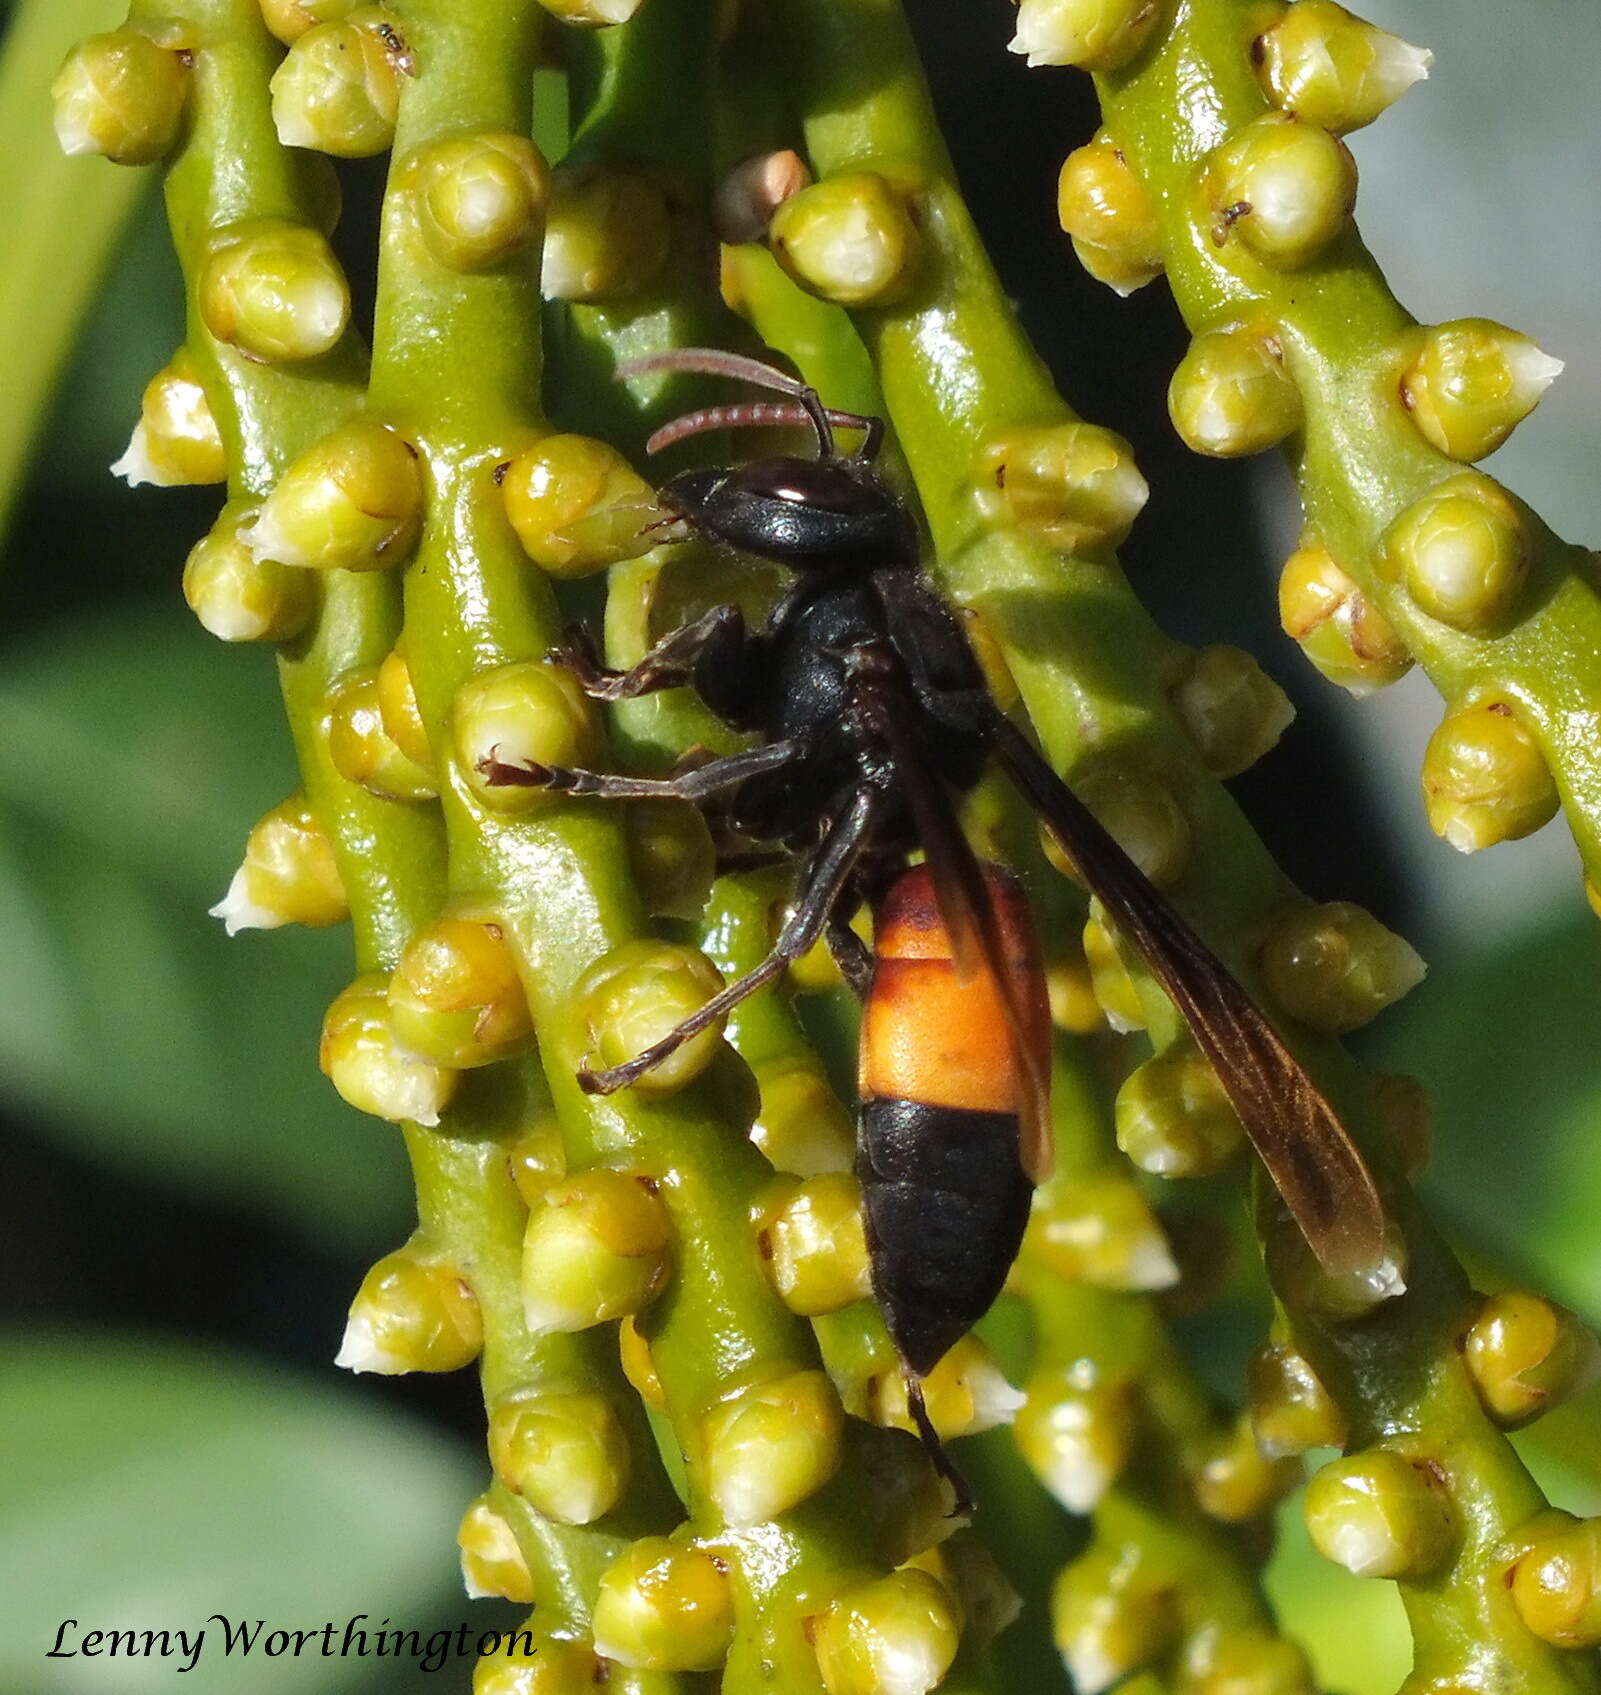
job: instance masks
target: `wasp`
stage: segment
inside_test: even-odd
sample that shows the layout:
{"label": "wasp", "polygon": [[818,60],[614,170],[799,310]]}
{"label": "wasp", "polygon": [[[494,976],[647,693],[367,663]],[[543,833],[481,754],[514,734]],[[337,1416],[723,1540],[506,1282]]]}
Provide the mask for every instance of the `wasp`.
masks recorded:
{"label": "wasp", "polygon": [[[657,491],[663,510],[701,536],[791,568],[794,585],[757,630],[734,604],[721,604],[663,638],[630,670],[604,669],[584,637],[559,652],[590,697],[613,702],[687,684],[733,729],[754,733],[754,746],[663,780],[485,761],[488,780],[617,798],[664,796],[722,806],[741,835],[778,846],[798,864],[795,898],[770,954],[647,1050],[613,1069],[579,1074],[586,1091],[604,1095],[632,1083],[823,940],[864,1002],[857,1154],[874,1290],[907,1376],[910,1408],[931,1452],[953,1480],[923,1408],[919,1382],[995,1300],[1021,1243],[1033,1186],[1049,1172],[1048,1016],[1038,944],[1021,889],[1007,871],[980,861],[957,823],[956,804],[994,760],[1045,822],[1079,873],[1183,1013],[1307,1240],[1331,1270],[1366,1268],[1382,1258],[1385,1222],[1377,1187],[1343,1122],[1245,991],[992,699],[959,623],[923,572],[917,524],[875,467],[884,421],[826,407],[815,390],[771,366],[720,350],[681,349],[628,363],[619,377],[669,370],[731,376],[784,397],[699,409],[656,431],[650,452],[704,430],[761,424],[810,425],[816,456],[778,455],[674,475]],[[875,916],[870,952],[848,922],[864,902]],[[862,432],[854,453],[839,449],[836,429]]]}

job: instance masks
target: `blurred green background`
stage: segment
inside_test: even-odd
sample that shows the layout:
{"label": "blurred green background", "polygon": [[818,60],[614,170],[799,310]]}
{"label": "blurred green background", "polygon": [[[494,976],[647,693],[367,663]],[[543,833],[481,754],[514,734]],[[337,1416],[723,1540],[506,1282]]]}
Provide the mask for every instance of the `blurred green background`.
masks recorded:
{"label": "blurred green background", "polygon": [[[153,1689],[175,1675],[171,1663],[43,1659],[60,1621],[190,1627],[214,1610],[306,1626],[363,1612],[416,1627],[505,1618],[460,1596],[451,1536],[484,1471],[471,1380],[351,1380],[331,1367],[346,1304],[366,1266],[408,1233],[409,1195],[398,1137],[341,1106],[314,1065],[320,1010],[348,975],[344,934],[277,932],[227,940],[205,911],[226,885],[250,824],[293,785],[268,654],[224,649],[193,624],[178,593],[181,561],[216,503],[209,491],[129,493],[104,470],[125,444],[143,384],[181,338],[177,280],[156,202],[147,195],[135,211],[45,422],[5,549],[0,632],[0,1503],[0,1693]],[[1438,1151],[1427,1193],[1488,1286],[1533,1282],[1601,1320],[1601,953],[1562,826],[1493,855],[1461,860],[1429,836],[1415,792],[1418,757],[1439,709],[1421,678],[1357,704],[1320,682],[1275,627],[1273,571],[1295,540],[1294,500],[1277,464],[1202,465],[1178,447],[1162,399],[1184,338],[1160,284],[1123,303],[1081,277],[1051,216],[1056,165],[1096,124],[1087,85],[1073,72],[1028,72],[1004,51],[1012,20],[1007,0],[912,0],[957,164],[1003,275],[1075,405],[1132,436],[1155,493],[1126,557],[1137,587],[1176,634],[1247,644],[1294,696],[1301,714],[1278,752],[1240,785],[1258,825],[1311,894],[1362,900],[1424,949],[1430,979],[1364,1040],[1385,1065],[1418,1072],[1438,1093]],[[1435,78],[1358,138],[1364,226],[1402,296],[1422,318],[1495,315],[1531,333],[1569,369],[1496,469],[1568,534],[1589,534],[1601,440],[1601,145],[1592,110],[1601,8],[1575,0],[1374,0],[1367,14],[1436,50]],[[1291,1509],[1272,1581],[1330,1688],[1371,1695],[1393,1688],[1405,1666],[1404,1636],[1390,1587],[1340,1578],[1308,1553]],[[220,1691],[466,1689],[466,1664],[426,1678],[401,1661],[206,1660],[192,1687]],[[1601,1510],[1594,1397],[1520,1442],[1564,1506]],[[1214,1360],[1237,1358],[1262,1322],[1243,1307],[1198,1332]],[[11,313],[0,375],[26,361],[30,324]],[[0,301],[33,255],[0,249]],[[0,231],[24,184],[0,181]],[[70,241],[75,196],[65,194],[57,233]],[[375,189],[370,168],[349,183],[355,198]]]}

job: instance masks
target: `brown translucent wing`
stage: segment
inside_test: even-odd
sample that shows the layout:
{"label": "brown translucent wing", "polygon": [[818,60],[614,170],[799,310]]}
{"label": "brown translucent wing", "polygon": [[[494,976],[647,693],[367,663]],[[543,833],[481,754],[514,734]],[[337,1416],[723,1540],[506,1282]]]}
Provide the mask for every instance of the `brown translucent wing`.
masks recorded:
{"label": "brown translucent wing", "polygon": [[930,773],[913,738],[905,732],[905,719],[890,706],[879,718],[929,866],[941,917],[951,941],[953,964],[959,977],[968,980],[982,972],[995,986],[1014,1052],[1020,1084],[1019,1152],[1024,1171],[1036,1186],[1050,1176],[1054,1160],[1054,1143],[1049,1106],[1049,1084],[1029,1036],[1029,1013],[1019,1002],[1016,977],[1007,958],[1006,947],[981,864],[961,828],[942,783]]}
{"label": "brown translucent wing", "polygon": [[1335,1273],[1366,1271],[1380,1263],[1385,1253],[1386,1218],[1375,1180],[1344,1124],[1255,1002],[1011,722],[996,709],[991,724],[996,753],[1003,767],[1051,827],[1085,884],[1130,939],[1188,1023],[1196,1041],[1214,1067],[1256,1151],[1321,1263]]}

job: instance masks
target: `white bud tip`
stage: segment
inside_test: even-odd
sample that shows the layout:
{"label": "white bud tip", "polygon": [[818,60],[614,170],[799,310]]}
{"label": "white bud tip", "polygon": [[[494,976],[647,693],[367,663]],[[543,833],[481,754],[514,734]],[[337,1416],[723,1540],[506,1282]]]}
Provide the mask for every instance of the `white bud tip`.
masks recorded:
{"label": "white bud tip", "polygon": [[1462,818],[1453,818],[1446,822],[1441,833],[1444,841],[1458,852],[1465,854],[1471,854],[1479,850],[1483,845],[1481,838],[1472,826]]}
{"label": "white bud tip", "polygon": [[367,1373],[398,1375],[408,1372],[411,1368],[408,1362],[378,1346],[370,1321],[364,1314],[351,1313],[335,1361],[336,1366],[356,1374]]}
{"label": "white bud tip", "polygon": [[142,419],[135,427],[128,446],[123,455],[110,468],[111,474],[123,479],[131,489],[146,486],[165,487],[174,486],[175,480],[164,473],[149,453],[149,436]]}
{"label": "white bud tip", "polygon": [[281,103],[274,102],[273,119],[279,142],[286,147],[316,150],[319,144],[317,133],[306,113],[291,103]]}
{"label": "white bud tip", "polygon": [[1069,1450],[1056,1453],[1044,1473],[1043,1480],[1053,1496],[1070,1512],[1077,1515],[1086,1515],[1094,1510],[1115,1478],[1116,1471],[1090,1455],[1086,1447],[1076,1443]]}
{"label": "white bud tip", "polygon": [[239,525],[236,534],[238,541],[246,548],[257,563],[272,562],[286,564],[298,564],[280,526],[274,522],[269,505],[264,504],[253,518]]}
{"label": "white bud tip", "polygon": [[972,1416],[963,1434],[977,1434],[999,1426],[1012,1423],[1027,1399],[1026,1394],[1010,1383],[993,1361],[982,1361],[967,1373],[967,1385],[972,1401]]}
{"label": "white bud tip", "polygon": [[1062,1656],[1078,1695],[1098,1695],[1120,1680],[1129,1668],[1102,1649],[1092,1644],[1080,1642],[1063,1646]]}
{"label": "white bud tip", "polygon": [[910,1634],[906,1640],[886,1642],[875,1654],[875,1668],[878,1674],[877,1688],[885,1695],[928,1695],[942,1680],[948,1668],[948,1656],[941,1653],[939,1645]]}
{"label": "white bud tip", "polygon": [[1409,87],[1428,79],[1435,56],[1431,50],[1400,40],[1393,61],[1394,80],[1403,88]]}
{"label": "white bud tip", "polygon": [[1126,1267],[1126,1286],[1130,1291],[1151,1292],[1173,1287],[1180,1279],[1180,1272],[1166,1239],[1154,1229],[1148,1236],[1142,1237],[1128,1255]]}
{"label": "white bud tip", "polygon": [[[463,1587],[468,1599],[498,1599],[503,1598],[498,1590],[485,1587],[478,1583],[473,1574],[472,1563],[468,1556],[464,1554],[461,1561]],[[344,1363],[342,1359],[336,1360],[336,1364]],[[352,1367],[354,1371],[361,1367]]]}
{"label": "white bud tip", "polygon": [[273,929],[284,926],[287,921],[283,915],[253,902],[247,894],[246,869],[242,866],[235,874],[224,897],[209,910],[209,915],[223,920],[227,936],[232,937],[244,930],[261,929]]}
{"label": "white bud tip", "polygon": [[1535,399],[1544,393],[1565,369],[1565,362],[1546,353],[1536,345],[1531,344],[1512,355],[1511,362],[1514,381]]}

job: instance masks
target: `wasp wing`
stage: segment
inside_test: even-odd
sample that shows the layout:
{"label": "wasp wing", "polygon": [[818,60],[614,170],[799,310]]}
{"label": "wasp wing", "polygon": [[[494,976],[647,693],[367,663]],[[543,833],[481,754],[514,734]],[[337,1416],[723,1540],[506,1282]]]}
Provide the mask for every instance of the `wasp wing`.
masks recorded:
{"label": "wasp wing", "polygon": [[1187,1021],[1200,1048],[1211,1061],[1260,1158],[1319,1260],[1332,1272],[1366,1271],[1379,1264],[1385,1255],[1386,1217],[1374,1177],[1339,1116],[1251,997],[1006,716],[992,706],[990,717],[994,749],[1003,767],[1051,828],[1087,886],[1129,938]]}

